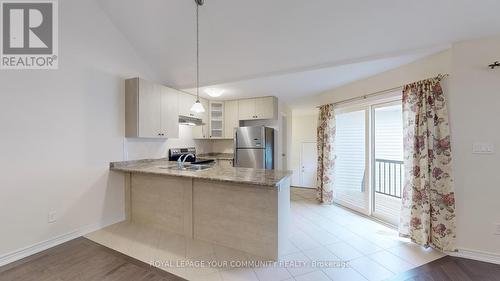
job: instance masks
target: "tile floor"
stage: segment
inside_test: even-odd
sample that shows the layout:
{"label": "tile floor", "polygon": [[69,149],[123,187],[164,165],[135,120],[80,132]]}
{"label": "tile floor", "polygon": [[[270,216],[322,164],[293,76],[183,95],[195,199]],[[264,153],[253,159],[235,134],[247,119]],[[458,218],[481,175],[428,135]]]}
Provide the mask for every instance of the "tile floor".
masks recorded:
{"label": "tile floor", "polygon": [[87,238],[145,262],[149,263],[189,280],[220,281],[267,281],[294,280],[299,281],[346,280],[350,281],[361,280],[383,280],[410,269],[444,256],[438,251],[423,248],[398,238],[396,231],[383,225],[339,207],[318,205],[314,199],[314,191],[310,190],[293,188],[291,196],[291,229],[286,254],[276,263],[261,267],[236,268],[222,262],[227,261],[254,261],[260,259],[243,252],[200,241],[188,239],[182,236],[147,227],[125,222],[116,224],[87,235]]}

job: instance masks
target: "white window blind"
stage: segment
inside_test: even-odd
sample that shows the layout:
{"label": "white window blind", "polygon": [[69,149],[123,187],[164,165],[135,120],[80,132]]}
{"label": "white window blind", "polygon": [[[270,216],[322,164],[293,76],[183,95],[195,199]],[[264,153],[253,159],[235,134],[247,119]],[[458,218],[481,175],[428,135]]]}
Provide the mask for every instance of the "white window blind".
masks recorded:
{"label": "white window blind", "polygon": [[336,116],[336,128],[335,147],[336,159],[334,173],[335,173],[334,188],[334,199],[344,205],[350,205],[353,207],[365,210],[368,203],[368,194],[365,190],[365,183],[367,179],[367,173],[365,173],[366,163],[366,110],[361,110],[344,113],[338,113]]}
{"label": "white window blind", "polygon": [[375,108],[375,158],[379,159],[401,161],[403,160],[403,137],[402,114],[401,104],[398,105]]}

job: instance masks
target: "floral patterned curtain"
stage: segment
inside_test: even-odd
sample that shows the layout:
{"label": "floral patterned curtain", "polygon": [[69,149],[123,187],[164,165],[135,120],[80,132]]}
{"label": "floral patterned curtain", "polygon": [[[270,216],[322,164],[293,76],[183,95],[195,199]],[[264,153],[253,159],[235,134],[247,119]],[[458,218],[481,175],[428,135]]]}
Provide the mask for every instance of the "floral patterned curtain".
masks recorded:
{"label": "floral patterned curtain", "polygon": [[440,84],[439,79],[430,79],[404,86],[403,91],[404,154],[405,180],[402,198],[402,211],[399,231],[401,236],[408,237],[414,242],[426,246],[431,246],[440,250],[449,251],[455,251],[455,208],[454,191],[451,167],[452,161],[448,115],[445,98]]}
{"label": "floral patterned curtain", "polygon": [[333,203],[333,175],[335,160],[333,148],[336,129],[334,109],[334,105],[331,104],[320,106],[317,133],[318,166],[317,164],[317,200],[322,203],[331,204]]}

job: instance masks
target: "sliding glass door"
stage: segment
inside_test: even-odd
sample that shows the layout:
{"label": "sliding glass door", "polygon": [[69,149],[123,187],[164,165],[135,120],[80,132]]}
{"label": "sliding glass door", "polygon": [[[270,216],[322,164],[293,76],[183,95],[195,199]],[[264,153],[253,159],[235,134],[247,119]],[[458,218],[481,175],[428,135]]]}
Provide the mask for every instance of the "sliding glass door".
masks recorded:
{"label": "sliding glass door", "polygon": [[372,178],[373,194],[373,216],[394,225],[398,225],[401,206],[401,196],[404,179],[403,156],[403,132],[402,109],[401,101],[397,101],[373,106],[372,111],[372,128],[373,136],[372,141],[373,145],[372,170],[373,174]]}
{"label": "sliding glass door", "polygon": [[375,102],[353,107],[341,107],[336,110],[336,133],[334,150],[336,155],[334,174],[334,202],[364,214],[372,216],[394,225],[398,224],[401,205],[401,196],[403,181],[403,129],[401,100],[380,103]]}
{"label": "sliding glass door", "polygon": [[336,126],[335,149],[336,157],[334,173],[334,201],[339,204],[365,214],[369,214],[370,208],[369,200],[370,196],[368,188],[368,175],[367,158],[368,154],[367,145],[368,136],[367,129],[369,110],[366,106],[357,108],[341,109],[336,111]]}

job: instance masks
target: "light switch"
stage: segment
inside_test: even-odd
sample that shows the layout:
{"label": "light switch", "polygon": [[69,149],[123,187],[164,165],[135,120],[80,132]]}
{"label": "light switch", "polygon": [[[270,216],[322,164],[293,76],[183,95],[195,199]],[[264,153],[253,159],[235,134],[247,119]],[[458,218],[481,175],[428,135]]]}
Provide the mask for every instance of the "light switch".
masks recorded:
{"label": "light switch", "polygon": [[493,154],[494,152],[494,146],[492,143],[484,142],[475,142],[473,145],[473,153],[476,154]]}

